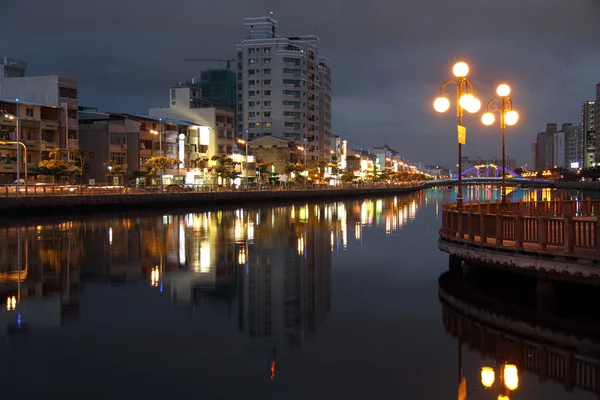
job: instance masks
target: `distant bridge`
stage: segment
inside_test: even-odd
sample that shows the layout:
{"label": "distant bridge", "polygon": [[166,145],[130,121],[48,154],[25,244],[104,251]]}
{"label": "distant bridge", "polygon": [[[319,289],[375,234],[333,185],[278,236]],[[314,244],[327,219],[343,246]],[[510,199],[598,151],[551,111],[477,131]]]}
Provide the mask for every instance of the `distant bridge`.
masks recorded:
{"label": "distant bridge", "polygon": [[[498,166],[494,164],[479,164],[481,165],[476,165],[462,172],[460,176],[464,176],[473,172],[476,171],[477,177],[481,177],[481,170],[484,170],[484,177],[489,177],[489,171],[494,169],[494,177],[501,177],[501,171],[505,169],[501,166]],[[523,178],[521,175],[510,169],[506,167],[506,172],[514,177],[519,178]]]}
{"label": "distant bridge", "polygon": [[[549,182],[540,180],[532,180],[520,177],[516,178],[506,178],[507,185],[512,186],[522,185],[524,186],[549,187]],[[503,179],[494,177],[481,177],[477,178],[461,178],[461,185],[478,185],[482,184],[495,185],[501,185]],[[427,186],[456,186],[459,180],[455,179],[448,179],[446,180],[435,180],[427,182]]]}

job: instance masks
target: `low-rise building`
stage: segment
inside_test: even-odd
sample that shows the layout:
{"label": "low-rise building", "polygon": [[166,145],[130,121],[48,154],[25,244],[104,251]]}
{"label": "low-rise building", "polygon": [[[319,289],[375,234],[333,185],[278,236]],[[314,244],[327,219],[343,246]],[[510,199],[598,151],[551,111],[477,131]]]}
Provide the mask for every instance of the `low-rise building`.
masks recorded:
{"label": "low-rise building", "polygon": [[79,146],[78,141],[78,79],[55,75],[47,76],[26,76],[27,63],[5,57],[0,65],[1,70],[0,77],[0,97],[10,99],[24,103],[33,103],[64,108],[65,112],[61,114],[59,144],[62,149],[68,150]]}
{"label": "low-rise building", "polygon": [[254,156],[256,163],[263,163],[268,162],[273,163],[273,172],[280,175],[285,174],[285,170],[286,166],[297,163],[303,156],[302,151],[298,149],[294,141],[273,136],[264,136],[248,142],[248,153]]}
{"label": "low-rise building", "polygon": [[170,100],[169,107],[161,108],[154,108],[149,110],[150,117],[177,120],[188,121],[196,126],[208,128],[208,135],[204,134],[201,145],[208,147],[206,153],[209,159],[216,155],[232,155],[234,152],[235,134],[234,111],[228,109],[215,107],[206,107],[206,103],[202,100],[201,95],[202,91],[192,86],[186,86],[182,86],[170,89]]}
{"label": "low-rise building", "polygon": [[[25,167],[31,174],[40,161],[48,159],[51,151],[60,146],[60,131],[62,116],[64,110],[57,106],[5,99],[0,99],[0,109],[8,115],[19,116],[19,131],[17,136],[17,119],[0,114],[0,183],[12,183],[16,179],[17,165],[17,138],[25,147],[20,146],[21,165],[19,170],[22,178],[24,178]],[[27,153],[26,162],[25,163],[25,149]]]}

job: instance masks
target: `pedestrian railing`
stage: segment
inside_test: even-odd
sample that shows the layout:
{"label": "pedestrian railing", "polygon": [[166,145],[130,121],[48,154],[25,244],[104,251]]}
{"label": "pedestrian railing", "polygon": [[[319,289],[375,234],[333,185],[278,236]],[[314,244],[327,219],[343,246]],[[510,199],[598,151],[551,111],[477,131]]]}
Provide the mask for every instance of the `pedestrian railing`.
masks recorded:
{"label": "pedestrian railing", "polygon": [[163,187],[157,186],[122,186],[100,185],[53,185],[49,184],[17,185],[8,185],[0,186],[0,198],[19,197],[62,196],[84,196],[107,195],[154,194],[159,194],[217,192],[275,191],[298,190],[325,190],[387,188],[416,187],[421,186],[424,182],[412,182],[389,185],[385,184],[346,184],[334,186],[326,185],[262,185],[242,187],[211,185],[190,185],[170,187],[167,185]]}
{"label": "pedestrian railing", "polygon": [[572,254],[576,252],[594,253],[600,256],[600,200],[577,200],[523,201],[505,203],[497,202],[484,202],[466,203],[459,209],[456,203],[448,203],[443,206],[441,236],[447,238],[455,238],[464,242],[501,247],[546,251],[556,253]]}

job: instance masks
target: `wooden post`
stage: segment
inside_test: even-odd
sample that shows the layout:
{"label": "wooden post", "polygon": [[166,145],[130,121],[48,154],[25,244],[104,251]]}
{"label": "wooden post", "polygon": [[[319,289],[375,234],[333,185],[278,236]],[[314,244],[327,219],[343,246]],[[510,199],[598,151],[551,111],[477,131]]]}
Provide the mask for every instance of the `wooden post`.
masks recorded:
{"label": "wooden post", "polygon": [[457,210],[457,216],[458,220],[457,221],[457,234],[460,239],[463,239],[462,228],[462,210],[458,209],[460,210]]}
{"label": "wooden post", "polygon": [[596,217],[595,232],[595,247],[598,255],[600,255],[600,217]]}
{"label": "wooden post", "polygon": [[523,228],[524,230],[523,221],[520,214],[516,214],[514,217],[515,241],[515,248],[519,249],[523,247],[523,237],[524,235]]}
{"label": "wooden post", "polygon": [[574,249],[575,239],[575,228],[576,224],[574,224],[571,216],[564,216],[563,219],[563,238],[564,248],[566,253],[572,253]]}
{"label": "wooden post", "polygon": [[474,240],[473,229],[473,208],[472,206],[469,210],[468,214],[467,227],[467,238],[469,241],[473,241]]}
{"label": "wooden post", "polygon": [[591,216],[592,212],[591,213],[592,205],[592,201],[591,197],[587,197],[586,200],[586,212],[588,216]]}
{"label": "wooden post", "polygon": [[498,211],[495,215],[495,237],[496,245],[498,246],[502,246],[503,244],[503,220],[502,215]]}
{"label": "wooden post", "polygon": [[487,239],[485,233],[485,215],[487,214],[482,213],[480,215],[479,213],[480,220],[479,218],[480,228],[480,242],[483,246],[483,244],[487,244]]}
{"label": "wooden post", "polygon": [[538,222],[537,227],[538,249],[543,250],[547,249],[547,224],[548,222],[546,218],[540,215],[537,219]]}

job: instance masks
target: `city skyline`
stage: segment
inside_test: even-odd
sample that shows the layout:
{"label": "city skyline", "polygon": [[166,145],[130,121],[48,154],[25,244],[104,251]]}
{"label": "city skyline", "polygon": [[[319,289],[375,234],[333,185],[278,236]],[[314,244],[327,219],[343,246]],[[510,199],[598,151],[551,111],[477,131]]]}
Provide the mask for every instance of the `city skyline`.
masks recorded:
{"label": "city skyline", "polygon": [[[62,9],[32,0],[3,6],[6,29],[17,29],[18,17],[28,8],[35,7],[28,29],[7,44],[4,55],[28,61],[32,75],[60,74],[79,78],[82,105],[97,107],[104,110],[147,114],[147,109],[166,104],[165,90],[177,82],[198,75],[201,70],[220,66],[216,64],[183,63],[187,57],[233,58],[236,46],[244,37],[243,17],[266,15],[272,8],[284,36],[313,34],[321,39],[320,46],[331,62],[333,73],[333,133],[342,136],[354,147],[374,147],[386,143],[413,160],[450,165],[455,164],[455,123],[452,113],[441,116],[434,112],[432,104],[443,81],[450,78],[452,64],[461,58],[471,66],[470,79],[475,83],[477,96],[485,103],[492,98],[496,84],[507,81],[513,89],[512,98],[522,117],[516,127],[507,130],[507,153],[521,164],[530,159],[530,143],[547,122],[580,124],[582,102],[595,98],[595,86],[600,80],[600,75],[593,69],[600,59],[595,41],[600,25],[600,2],[589,0],[574,7],[561,1],[534,1],[524,4],[510,0],[499,4],[476,4],[466,0],[459,2],[466,7],[433,2],[439,13],[428,12],[433,4],[410,6],[372,3],[367,10],[345,1],[343,5],[312,6],[310,1],[302,7],[285,7],[282,3],[257,1],[210,5],[190,5],[185,2],[169,3],[168,12],[161,3],[131,1],[116,8],[109,3],[83,5],[66,0]],[[478,114],[466,118],[468,133],[464,154],[499,154],[500,134],[498,127],[482,127]],[[548,21],[578,21],[564,29],[547,29]],[[450,21],[459,14],[468,22],[450,27]],[[400,24],[396,23],[399,15],[412,15]],[[200,24],[195,12],[196,6],[203,16]],[[368,24],[373,24],[371,29],[355,29]]]}

